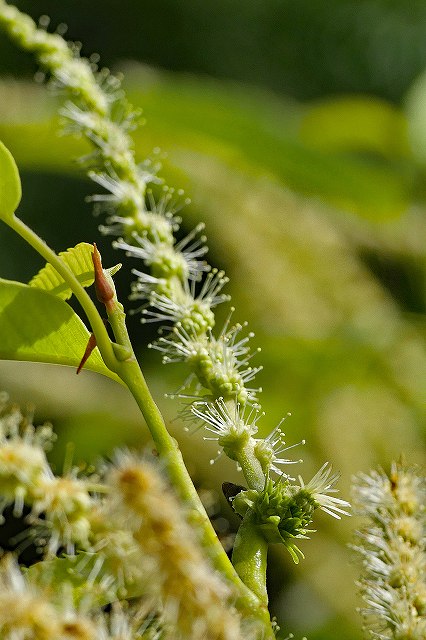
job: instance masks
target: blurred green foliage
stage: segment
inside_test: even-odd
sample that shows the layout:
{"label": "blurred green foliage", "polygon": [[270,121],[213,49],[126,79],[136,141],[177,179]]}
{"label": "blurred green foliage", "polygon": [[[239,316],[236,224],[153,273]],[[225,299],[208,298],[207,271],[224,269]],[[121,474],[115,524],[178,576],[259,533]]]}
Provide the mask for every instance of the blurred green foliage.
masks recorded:
{"label": "blurred green foliage", "polygon": [[[266,434],[289,409],[293,415],[287,424],[289,444],[306,437],[304,476],[328,458],[342,473],[342,492],[347,498],[351,472],[388,462],[403,453],[413,462],[424,462],[426,355],[425,343],[426,273],[425,166],[426,96],[423,80],[413,81],[426,65],[426,8],[423,2],[387,0],[366,1],[288,2],[284,0],[152,2],[105,2],[34,0],[16,4],[34,16],[44,12],[70,25],[70,36],[83,40],[89,51],[97,50],[108,65],[123,57],[141,59],[172,71],[160,71],[138,64],[126,65],[126,87],[133,102],[143,107],[148,124],[136,134],[137,154],[142,158],[158,145],[166,152],[162,173],[170,184],[185,188],[193,203],[182,212],[186,228],[203,219],[207,224],[211,261],[230,275],[236,322],[248,319],[261,347],[263,404],[267,412]],[[3,79],[0,86],[0,137],[13,152],[23,174],[23,201],[19,213],[58,250],[96,238],[96,225],[83,198],[94,191],[71,159],[85,151],[80,141],[57,136],[56,101],[33,83]],[[349,566],[350,552],[344,549],[354,522],[337,523],[321,520],[314,541],[303,546],[308,558],[296,570],[280,557],[280,572],[271,572],[275,610],[287,629],[314,639],[360,638],[359,622],[354,611],[354,568]],[[25,390],[62,432],[63,438],[77,441],[77,457],[110,452],[114,445],[138,440],[136,410],[110,382],[25,368],[25,379],[7,364],[0,375],[26,399]],[[178,413],[176,404],[160,395],[181,385],[184,369],[158,367],[159,357],[144,349],[154,330],[128,317],[147,375],[168,418]],[[1,231],[0,275],[27,282],[42,264],[3,227]],[[211,450],[200,456],[200,433],[183,442],[191,469],[197,457],[198,476],[214,473],[211,483],[239,478],[229,464],[207,465]],[[0,39],[2,74],[31,74],[33,63]],[[117,276],[121,299],[125,301],[131,276],[125,268]],[[106,238],[100,242],[106,267],[118,262]],[[245,87],[229,80],[249,81]]]}
{"label": "blurred green foliage", "polygon": [[[303,100],[339,93],[368,93],[399,103],[415,77],[423,70],[426,54],[426,6],[422,0],[243,0],[130,0],[69,0],[16,0],[16,6],[36,18],[43,14],[50,15],[53,25],[65,22],[69,27],[69,38],[82,41],[89,52],[97,51],[106,65],[114,65],[118,59],[131,58],[176,71],[187,71],[262,85]],[[21,55],[3,43],[0,47],[1,68],[9,72],[16,72],[16,63],[28,71]]]}

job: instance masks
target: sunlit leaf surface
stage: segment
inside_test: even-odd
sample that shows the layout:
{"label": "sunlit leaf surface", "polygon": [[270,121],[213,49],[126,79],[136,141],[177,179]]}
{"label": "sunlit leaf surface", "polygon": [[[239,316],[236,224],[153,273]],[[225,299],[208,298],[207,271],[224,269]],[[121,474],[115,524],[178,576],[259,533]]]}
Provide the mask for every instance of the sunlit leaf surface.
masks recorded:
{"label": "sunlit leaf surface", "polygon": [[[79,317],[74,312],[68,304],[52,294],[15,282],[0,279],[0,358],[7,360],[21,360],[66,365],[77,368],[85,350],[90,334]],[[103,363],[99,351],[95,348],[84,367],[114,379],[118,379]]]}
{"label": "sunlit leaf surface", "polygon": [[[92,258],[93,246],[87,243],[80,243],[76,246],[58,254],[61,258],[77,278],[83,287],[87,287],[94,283],[94,272]],[[58,273],[52,265],[48,263],[29,281],[29,286],[48,291],[62,299],[66,300],[71,297],[72,291],[62,277]]]}

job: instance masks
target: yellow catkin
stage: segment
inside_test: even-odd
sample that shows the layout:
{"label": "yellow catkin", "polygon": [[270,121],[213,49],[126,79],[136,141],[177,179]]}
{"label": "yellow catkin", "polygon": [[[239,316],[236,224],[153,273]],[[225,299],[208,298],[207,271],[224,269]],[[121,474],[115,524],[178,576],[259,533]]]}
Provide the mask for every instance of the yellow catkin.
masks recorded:
{"label": "yellow catkin", "polygon": [[29,594],[22,594],[10,593],[0,592],[0,637],[6,640],[10,638],[36,638],[39,640],[57,640],[60,636],[61,626],[57,618],[56,612],[51,605],[40,597]]}
{"label": "yellow catkin", "polygon": [[72,637],[65,633],[60,613],[43,593],[27,583],[16,564],[10,556],[6,556],[2,561],[0,567],[0,637],[4,640],[26,639],[47,640],[64,640]]}
{"label": "yellow catkin", "polygon": [[152,463],[138,460],[130,456],[124,456],[117,466],[111,470],[108,480],[112,490],[109,506],[112,517],[120,519],[123,525],[131,528],[135,540],[143,553],[141,562],[146,562],[146,591],[160,598],[163,604],[165,620],[174,628],[173,637],[194,640],[238,640],[241,636],[239,616],[232,610],[230,589],[206,562],[193,531],[187,523],[183,512],[172,492]]}
{"label": "yellow catkin", "polygon": [[[58,598],[56,591],[51,584],[41,588],[30,582],[23,576],[17,564],[11,556],[5,556],[0,563],[0,640],[102,640],[113,640],[112,636],[106,635],[106,629],[104,617],[101,610],[93,619],[75,609],[70,598],[70,592],[62,585],[63,591],[62,596]],[[123,640],[128,640],[129,636],[123,636]]]}

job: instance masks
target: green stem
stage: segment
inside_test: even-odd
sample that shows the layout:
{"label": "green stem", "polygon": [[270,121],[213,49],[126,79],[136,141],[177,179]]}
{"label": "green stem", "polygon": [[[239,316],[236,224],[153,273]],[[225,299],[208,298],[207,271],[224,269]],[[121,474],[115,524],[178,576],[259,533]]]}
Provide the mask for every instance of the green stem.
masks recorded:
{"label": "green stem", "polygon": [[146,421],[159,455],[166,465],[170,481],[188,508],[188,520],[201,534],[201,544],[206,550],[214,567],[229,581],[236,586],[238,594],[236,605],[238,610],[258,620],[262,629],[261,638],[274,638],[269,613],[263,602],[259,602],[258,597],[241,580],[225,552],[208,517],[186,468],[176,440],[168,432],[161,414],[150,392],[142,372],[133,353],[125,322],[125,315],[120,304],[116,303],[108,313],[108,318],[118,344],[132,351],[132,357],[122,361],[117,366],[116,372],[131,391]]}
{"label": "green stem", "polygon": [[151,395],[144,377],[135,358],[131,358],[123,362],[119,363],[117,373],[128,387],[135,399],[144,417],[159,455],[165,462],[170,480],[185,503],[191,510],[189,516],[199,524],[203,533],[203,544],[210,551],[210,555],[215,565],[228,579],[235,582],[236,574],[214,531],[186,468],[176,441],[168,432],[161,414]]}
{"label": "green stem", "polygon": [[112,345],[103,321],[90,297],[72,272],[62,260],[39,236],[22,221],[14,216],[7,223],[48,262],[55,268],[68,284],[84,309],[96,337],[98,346],[107,366],[120,376],[134,396],[140,408],[152,435],[160,456],[166,460],[171,480],[178,490],[182,498],[196,510],[204,521],[204,530],[206,541],[213,550],[216,557],[215,565],[230,577],[235,577],[235,573],[213,530],[185,467],[176,443],[167,431],[160,412],[149,391],[145,380],[134,355],[125,325],[124,314],[117,302],[113,312],[109,314],[114,332],[122,345],[129,348],[131,357],[122,362],[118,361],[114,353]]}
{"label": "green stem", "polygon": [[117,358],[103,321],[94,303],[73,273],[56,253],[31,229],[15,215],[6,222],[47,261],[54,267],[67,283],[80,303],[87,316],[97,340],[97,344],[106,365],[122,379],[134,397],[145,419],[160,457],[165,461],[170,481],[189,509],[189,518],[201,533],[201,542],[216,569],[231,583],[236,587],[238,594],[236,605],[239,611],[256,619],[262,627],[262,638],[274,638],[268,611],[253,592],[242,582],[220,543],[198,495],[186,468],[176,441],[168,432],[161,414],[153,399],[134,354],[125,324],[125,315],[119,302],[109,314],[110,322],[119,345],[126,347],[130,356],[123,360]]}
{"label": "green stem", "polygon": [[159,455],[165,463],[171,483],[175,488],[189,510],[188,519],[201,534],[201,544],[205,548],[214,567],[231,583],[237,588],[238,595],[236,605],[238,610],[255,618],[261,623],[265,638],[274,638],[268,612],[258,598],[241,580],[225,552],[207,515],[186,468],[176,441],[168,432],[161,414],[153,399],[136,359],[133,357],[118,364],[116,372],[128,387],[135,399],[144,417]]}
{"label": "green stem", "polygon": [[98,346],[106,365],[121,377],[135,398],[143,414],[160,456],[166,460],[171,481],[187,504],[192,506],[198,514],[198,520],[203,526],[205,542],[212,552],[215,566],[235,582],[236,575],[212,527],[184,464],[179,450],[175,441],[167,431],[162,416],[149,391],[145,380],[134,355],[125,324],[125,315],[118,301],[109,317],[115,335],[121,345],[129,349],[130,357],[121,363],[116,357],[103,321],[93,302],[74,274],[62,260],[36,233],[17,217],[13,216],[8,222],[12,229],[31,245],[41,256],[55,268],[68,284],[84,309],[96,337]]}
{"label": "green stem", "polygon": [[255,455],[253,442],[251,438],[245,447],[239,450],[236,455],[236,459],[242,470],[245,478],[250,489],[254,489],[261,492],[264,488],[265,484],[265,476],[260,462]]}
{"label": "green stem", "polygon": [[255,514],[249,509],[244,517],[236,536],[232,558],[233,564],[238,574],[246,586],[258,597],[260,602],[267,608],[268,598],[266,586],[266,573],[268,544],[262,533],[260,532],[255,520]]}

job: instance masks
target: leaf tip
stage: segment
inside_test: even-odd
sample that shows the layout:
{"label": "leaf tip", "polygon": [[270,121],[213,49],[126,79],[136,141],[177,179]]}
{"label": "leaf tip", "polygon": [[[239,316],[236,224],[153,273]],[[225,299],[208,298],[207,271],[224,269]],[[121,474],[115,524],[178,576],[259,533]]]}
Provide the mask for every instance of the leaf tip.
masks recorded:
{"label": "leaf tip", "polygon": [[18,169],[15,161],[11,153],[4,144],[0,140],[0,219],[2,219],[7,223],[11,220],[20,202],[22,194],[21,183]]}

